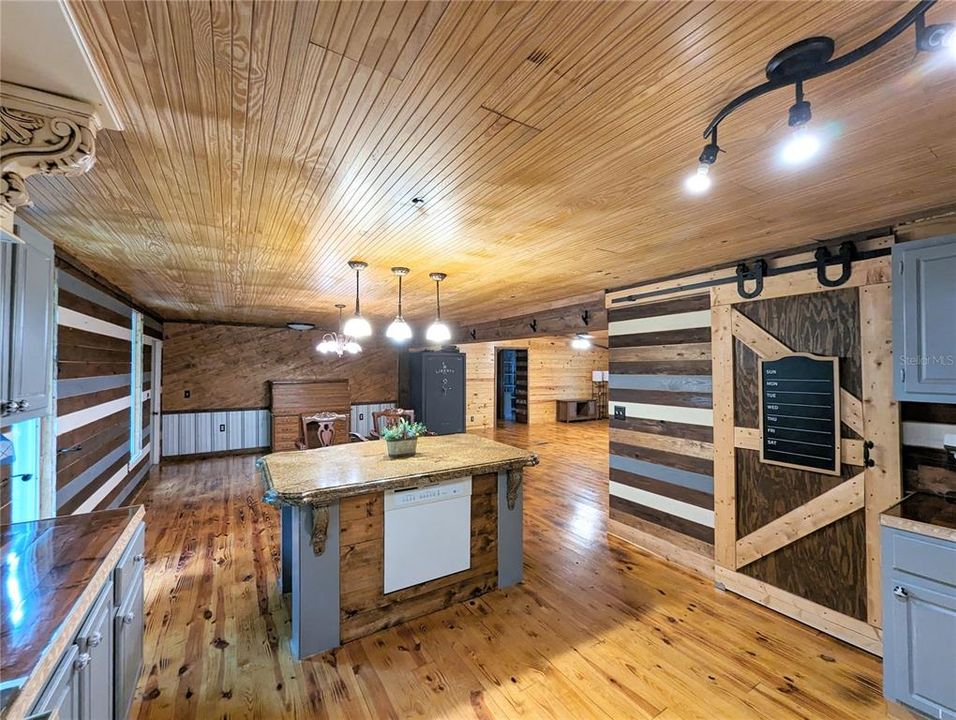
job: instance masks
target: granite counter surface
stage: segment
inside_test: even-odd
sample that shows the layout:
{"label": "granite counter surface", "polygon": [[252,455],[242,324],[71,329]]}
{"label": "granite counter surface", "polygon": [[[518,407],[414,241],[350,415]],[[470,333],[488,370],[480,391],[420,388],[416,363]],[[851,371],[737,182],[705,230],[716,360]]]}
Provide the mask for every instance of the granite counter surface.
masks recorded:
{"label": "granite counter surface", "polygon": [[385,441],[358,442],[310,450],[269,454],[260,459],[258,464],[266,487],[265,498],[268,502],[294,504],[327,504],[342,498],[369,492],[409,487],[470,475],[516,469],[537,464],[537,456],[531,452],[467,433],[441,436],[427,436],[419,438],[416,456],[394,459],[387,457]]}

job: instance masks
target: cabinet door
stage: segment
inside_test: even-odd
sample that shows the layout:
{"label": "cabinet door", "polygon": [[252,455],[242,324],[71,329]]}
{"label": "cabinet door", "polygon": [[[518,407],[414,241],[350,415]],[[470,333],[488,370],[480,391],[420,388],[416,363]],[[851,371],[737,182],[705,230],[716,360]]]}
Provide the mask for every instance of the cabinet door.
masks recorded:
{"label": "cabinet door", "polygon": [[143,635],[144,631],[143,618],[144,607],[143,586],[143,575],[140,571],[126,600],[117,612],[114,622],[114,719],[119,720],[126,720],[133,700],[139,676],[143,663]]}
{"label": "cabinet door", "polygon": [[15,246],[13,250],[13,286],[11,354],[10,374],[8,394],[10,400],[19,404],[19,410],[14,417],[16,421],[46,415],[49,410],[51,391],[52,334],[51,319],[53,256],[52,249],[45,247],[43,237],[35,239],[24,233],[25,244]]}
{"label": "cabinet door", "polygon": [[102,592],[77,636],[76,643],[80,651],[77,664],[80,674],[79,680],[80,712],[82,720],[101,720],[113,717],[113,691],[112,687],[114,679],[112,634],[113,630],[113,585],[109,582]]}
{"label": "cabinet door", "polygon": [[9,393],[9,387],[11,358],[10,351],[11,342],[12,304],[12,290],[13,268],[12,259],[13,245],[8,243],[0,243],[0,418],[6,414],[7,403],[11,401]]}
{"label": "cabinet door", "polygon": [[894,353],[897,363],[896,384],[896,399],[956,403],[956,279],[956,235],[894,246]]}
{"label": "cabinet door", "polygon": [[80,720],[79,707],[79,694],[77,690],[77,680],[78,674],[74,667],[78,657],[79,651],[76,645],[71,645],[63,657],[31,713],[31,717],[49,717],[58,720]]}
{"label": "cabinet door", "polygon": [[956,661],[956,592],[952,588],[927,582],[920,582],[905,574],[895,573],[888,577],[884,602],[884,689],[886,696],[929,714],[933,717],[956,720],[956,683],[953,675]]}

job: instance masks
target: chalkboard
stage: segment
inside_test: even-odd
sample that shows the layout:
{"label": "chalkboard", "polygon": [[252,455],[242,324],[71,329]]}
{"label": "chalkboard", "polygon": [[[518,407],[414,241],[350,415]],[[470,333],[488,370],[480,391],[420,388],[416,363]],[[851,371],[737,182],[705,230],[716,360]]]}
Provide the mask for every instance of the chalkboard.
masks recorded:
{"label": "chalkboard", "polygon": [[835,475],[840,473],[840,405],[838,358],[813,356],[808,354],[792,354],[772,360],[761,360],[759,364],[760,382],[761,461]]}

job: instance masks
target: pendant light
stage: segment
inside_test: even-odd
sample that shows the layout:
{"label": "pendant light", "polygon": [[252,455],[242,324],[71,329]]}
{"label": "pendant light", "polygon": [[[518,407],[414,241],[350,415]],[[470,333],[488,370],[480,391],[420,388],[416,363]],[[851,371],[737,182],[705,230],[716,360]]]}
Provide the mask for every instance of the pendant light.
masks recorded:
{"label": "pendant light", "polygon": [[398,314],[386,330],[386,336],[397,342],[405,342],[412,338],[412,331],[410,327],[403,318],[402,311],[402,278],[410,272],[409,268],[405,267],[392,267],[391,272],[398,277]]}
{"label": "pendant light", "polygon": [[372,335],[372,329],[368,321],[361,314],[360,308],[359,285],[360,282],[359,277],[361,270],[367,268],[367,263],[360,261],[349,261],[348,266],[355,271],[356,283],[355,308],[354,315],[347,320],[342,330],[344,334],[352,338],[363,338]]}
{"label": "pendant light", "polygon": [[435,272],[437,273],[430,273],[429,278],[436,282],[436,319],[428,328],[426,334],[426,339],[430,342],[437,344],[441,344],[447,342],[451,337],[450,330],[446,324],[441,321],[440,310],[440,283],[448,276],[444,273]]}

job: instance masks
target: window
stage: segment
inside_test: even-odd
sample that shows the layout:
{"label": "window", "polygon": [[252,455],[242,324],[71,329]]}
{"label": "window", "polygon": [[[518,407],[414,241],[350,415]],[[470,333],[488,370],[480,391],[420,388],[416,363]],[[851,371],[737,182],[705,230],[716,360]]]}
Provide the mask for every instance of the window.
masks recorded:
{"label": "window", "polygon": [[143,452],[143,349],[143,315],[139,312],[133,309],[131,328],[131,370],[130,381],[131,395],[130,418],[130,461],[131,465],[139,460]]}

